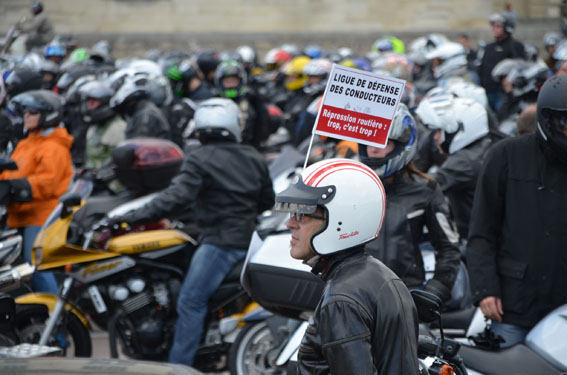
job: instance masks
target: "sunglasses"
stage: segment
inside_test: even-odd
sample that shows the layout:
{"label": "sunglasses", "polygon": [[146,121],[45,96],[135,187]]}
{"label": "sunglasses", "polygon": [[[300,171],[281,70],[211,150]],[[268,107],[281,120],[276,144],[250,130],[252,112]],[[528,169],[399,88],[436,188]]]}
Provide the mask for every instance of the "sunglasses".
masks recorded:
{"label": "sunglasses", "polygon": [[308,217],[319,220],[325,220],[325,217],[323,216],[311,214],[307,214],[296,212],[290,212],[290,218],[294,218],[296,222],[300,223],[303,222],[304,217]]}
{"label": "sunglasses", "polygon": [[40,111],[36,109],[28,108],[26,108],[24,112],[25,113],[27,113],[31,115],[36,115],[40,114]]}

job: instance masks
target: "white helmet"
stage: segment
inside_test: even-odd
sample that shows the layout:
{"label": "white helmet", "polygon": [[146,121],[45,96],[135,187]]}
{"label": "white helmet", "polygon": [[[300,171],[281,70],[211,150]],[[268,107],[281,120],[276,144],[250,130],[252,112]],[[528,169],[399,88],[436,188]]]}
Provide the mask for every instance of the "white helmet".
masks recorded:
{"label": "white helmet", "polygon": [[200,140],[210,138],[217,138],[232,139],[241,143],[240,112],[239,107],[232,100],[224,98],[212,98],[202,102],[197,109],[194,116],[195,126],[194,130],[197,136]]}
{"label": "white helmet", "polygon": [[431,97],[440,95],[451,94],[457,97],[460,97],[473,99],[480,103],[485,109],[488,108],[488,102],[485,89],[482,87],[471,82],[467,81],[460,77],[453,77],[447,80],[443,86],[438,86],[428,91],[425,97]]}
{"label": "white helmet", "polygon": [[359,162],[349,159],[328,159],[316,163],[306,168],[293,184],[276,196],[276,210],[302,214],[314,213],[318,206],[324,208],[326,221],[321,230],[315,233],[310,240],[311,246],[314,252],[322,256],[333,254],[359,246],[372,240],[378,236],[381,228],[386,206],[386,200],[383,186],[379,178],[370,168]]}
{"label": "white helmet", "polygon": [[475,100],[467,98],[458,98],[451,95],[441,95],[423,99],[417,108],[416,113],[424,125],[431,129],[438,129],[442,131],[444,140],[441,146],[445,152],[452,154],[466,147],[489,133],[488,118],[485,108]]}
{"label": "white helmet", "polygon": [[325,78],[329,75],[332,69],[332,63],[329,59],[325,58],[317,58],[310,61],[303,67],[303,71],[305,75],[312,76],[319,76]]}
{"label": "white helmet", "polygon": [[433,68],[434,77],[439,79],[448,75],[458,69],[466,66],[467,62],[466,51],[460,43],[452,42],[445,42],[435,48],[425,55],[428,60],[438,59],[442,62],[437,66]]}

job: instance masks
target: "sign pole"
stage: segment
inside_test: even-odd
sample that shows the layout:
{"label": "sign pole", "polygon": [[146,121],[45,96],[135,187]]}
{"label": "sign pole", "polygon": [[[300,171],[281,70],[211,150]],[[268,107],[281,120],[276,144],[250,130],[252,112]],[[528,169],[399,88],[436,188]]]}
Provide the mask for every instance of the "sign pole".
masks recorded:
{"label": "sign pole", "polygon": [[309,158],[310,153],[314,139],[315,135],[314,131],[312,134],[312,135],[307,152],[304,164],[303,169],[306,169],[308,160]]}

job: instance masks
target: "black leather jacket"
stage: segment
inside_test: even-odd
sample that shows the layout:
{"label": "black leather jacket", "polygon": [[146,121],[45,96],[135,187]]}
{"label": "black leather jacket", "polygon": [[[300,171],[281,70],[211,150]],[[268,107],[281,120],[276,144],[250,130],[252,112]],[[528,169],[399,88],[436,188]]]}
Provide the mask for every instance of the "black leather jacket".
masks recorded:
{"label": "black leather jacket", "polygon": [[229,142],[215,142],[198,147],[186,155],[180,171],[167,188],[146,205],[124,216],[124,221],[131,223],[145,222],[173,216],[182,212],[192,203],[196,203],[195,212],[198,225],[202,233],[201,242],[243,250],[247,249],[256,224],[256,218],[263,211],[271,208],[274,203],[274,193],[267,166],[262,156],[252,146]]}
{"label": "black leather jacket", "polygon": [[325,286],[323,295],[303,338],[298,354],[300,374],[311,374],[362,375],[369,374],[392,375],[411,375],[418,374],[417,352],[418,324],[417,313],[411,295],[401,280],[382,263],[360,249],[331,261],[329,268],[323,275]]}
{"label": "black leather jacket", "polygon": [[127,139],[142,137],[148,137],[172,140],[172,132],[169,124],[166,118],[162,112],[154,103],[147,99],[144,99],[136,103],[130,116],[126,116],[127,124],[125,134]]}
{"label": "black leather jacket", "polygon": [[415,175],[411,178],[404,170],[394,174],[394,181],[384,184],[386,195],[386,212],[380,234],[376,239],[365,245],[365,250],[383,262],[399,276],[408,287],[421,287],[425,280],[425,270],[419,245],[424,239],[424,225],[428,229],[430,241],[434,248],[436,257],[435,273],[433,278],[426,285],[426,290],[435,294],[444,300],[448,300],[459,268],[460,260],[460,252],[458,246],[458,235],[450,214],[449,207],[438,184]]}
{"label": "black leather jacket", "polygon": [[510,58],[525,58],[525,49],[522,43],[510,36],[505,39],[496,41],[487,45],[484,52],[479,70],[480,85],[485,88],[487,92],[491,92],[502,91],[501,83],[492,79],[492,69],[502,60]]}
{"label": "black leather jacket", "polygon": [[461,239],[466,239],[468,235],[470,216],[476,187],[476,183],[487,151],[493,143],[489,136],[482,139],[455,153],[450,155],[437,171],[431,175],[439,184],[441,188],[449,200]]}

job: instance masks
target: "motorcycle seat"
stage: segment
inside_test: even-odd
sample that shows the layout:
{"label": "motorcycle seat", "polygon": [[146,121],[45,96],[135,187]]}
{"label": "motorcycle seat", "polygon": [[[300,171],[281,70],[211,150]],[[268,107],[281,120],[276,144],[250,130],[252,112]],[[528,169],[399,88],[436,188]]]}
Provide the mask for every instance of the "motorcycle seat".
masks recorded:
{"label": "motorcycle seat", "polygon": [[463,360],[466,367],[474,370],[486,375],[531,375],[536,374],[559,375],[564,373],[557,369],[528,347],[522,344],[518,344],[508,348],[496,351],[490,351],[462,345],[459,353]]}
{"label": "motorcycle seat", "polygon": [[244,261],[240,261],[234,266],[218,288],[211,297],[209,301],[209,309],[215,310],[223,305],[234,297],[244,292],[242,287],[240,283],[240,273],[243,267]]}
{"label": "motorcycle seat", "polygon": [[[474,315],[476,310],[475,306],[472,305],[464,309],[444,312],[441,313],[443,328],[446,329],[461,329],[465,331],[469,325]],[[431,323],[431,328],[439,328],[438,322],[435,321]]]}
{"label": "motorcycle seat", "polygon": [[232,268],[223,281],[223,285],[225,283],[236,282],[240,282],[240,275],[244,264],[244,260],[243,260],[239,262]]}
{"label": "motorcycle seat", "polygon": [[73,217],[74,222],[82,223],[86,227],[90,226],[93,223],[106,215],[111,210],[127,202],[132,200],[132,196],[119,196],[115,197],[90,197],[85,204],[85,205],[78,210]]}

